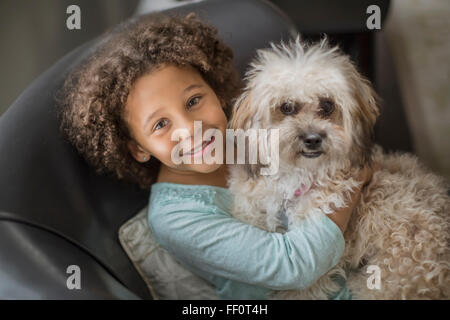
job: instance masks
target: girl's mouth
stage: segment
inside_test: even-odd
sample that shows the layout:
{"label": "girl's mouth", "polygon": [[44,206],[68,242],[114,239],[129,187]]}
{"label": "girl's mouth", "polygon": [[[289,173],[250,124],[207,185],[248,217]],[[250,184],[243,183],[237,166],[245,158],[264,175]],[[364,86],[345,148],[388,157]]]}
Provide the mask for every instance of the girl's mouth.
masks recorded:
{"label": "girl's mouth", "polygon": [[191,151],[184,154],[182,155],[184,156],[188,156],[195,157],[204,154],[206,149],[214,142],[215,138],[213,135],[209,141],[205,141],[200,145],[191,149]]}

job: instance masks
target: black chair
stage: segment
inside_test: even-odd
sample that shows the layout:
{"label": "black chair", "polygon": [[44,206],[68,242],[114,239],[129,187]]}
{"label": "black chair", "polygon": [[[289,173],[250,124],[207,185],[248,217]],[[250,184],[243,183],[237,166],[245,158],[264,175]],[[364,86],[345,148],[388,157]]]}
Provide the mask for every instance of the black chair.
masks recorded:
{"label": "black chair", "polygon": [[[60,135],[54,107],[54,95],[69,70],[78,64],[98,46],[104,35],[74,50],[65,56],[30,85],[0,118],[0,299],[152,299],[148,289],[121,247],[117,236],[118,228],[148,203],[149,190],[141,190],[132,185],[97,175]],[[222,37],[234,49],[236,65],[242,75],[255,50],[267,46],[269,42],[288,38],[296,33],[296,28],[286,15],[269,2],[253,0],[212,0],[171,9],[167,11],[182,12],[195,11],[217,27]],[[81,268],[81,290],[69,290],[65,284],[69,276],[67,269],[72,264]]]}

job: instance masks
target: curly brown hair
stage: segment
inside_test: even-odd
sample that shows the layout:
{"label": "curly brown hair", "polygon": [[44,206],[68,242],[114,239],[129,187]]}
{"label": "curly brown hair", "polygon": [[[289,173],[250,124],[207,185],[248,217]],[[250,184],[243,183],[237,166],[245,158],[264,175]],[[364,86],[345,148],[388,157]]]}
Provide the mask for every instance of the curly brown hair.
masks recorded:
{"label": "curly brown hair", "polygon": [[241,81],[232,63],[233,51],[218,38],[216,28],[201,21],[193,12],[185,16],[154,13],[139,17],[108,32],[102,44],[78,67],[69,74],[56,98],[58,103],[58,117],[60,121],[60,130],[64,136],[99,174],[111,174],[115,177],[133,183],[146,190],[154,182],[158,172],[160,163],[153,157],[147,163],[141,163],[135,160],[130,153],[126,143],[133,138],[124,117],[125,106],[129,92],[134,82],[141,76],[152,71],[164,64],[173,64],[179,67],[189,65],[195,68],[215,92],[228,117],[232,102],[241,87]]}

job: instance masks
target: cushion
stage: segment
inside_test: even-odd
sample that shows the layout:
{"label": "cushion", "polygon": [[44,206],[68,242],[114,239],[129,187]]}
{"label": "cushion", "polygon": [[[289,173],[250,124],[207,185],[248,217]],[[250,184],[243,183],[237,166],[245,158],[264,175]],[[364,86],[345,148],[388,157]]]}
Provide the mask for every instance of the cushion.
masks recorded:
{"label": "cushion", "polygon": [[206,300],[219,299],[216,293],[214,286],[182,266],[172,255],[159,245],[148,224],[147,216],[148,212],[148,206],[146,206],[135,216],[122,225],[119,230],[119,240],[123,248],[136,269],[143,279],[148,287],[154,299],[159,300],[175,299],[196,300]]}

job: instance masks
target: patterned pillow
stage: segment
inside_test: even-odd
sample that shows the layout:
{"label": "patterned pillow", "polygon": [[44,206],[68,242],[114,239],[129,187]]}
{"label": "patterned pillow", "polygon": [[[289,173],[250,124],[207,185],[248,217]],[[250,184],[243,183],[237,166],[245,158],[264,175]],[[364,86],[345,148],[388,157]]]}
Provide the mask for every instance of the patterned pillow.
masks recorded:
{"label": "patterned pillow", "polygon": [[178,262],[164,249],[158,244],[148,224],[147,216],[148,212],[148,206],[146,206],[134,217],[129,220],[119,228],[119,240],[123,248],[139,273],[147,285],[154,299],[197,299],[202,300],[219,299],[215,291],[215,287],[185,268]]}

